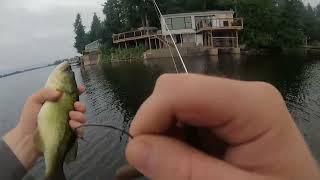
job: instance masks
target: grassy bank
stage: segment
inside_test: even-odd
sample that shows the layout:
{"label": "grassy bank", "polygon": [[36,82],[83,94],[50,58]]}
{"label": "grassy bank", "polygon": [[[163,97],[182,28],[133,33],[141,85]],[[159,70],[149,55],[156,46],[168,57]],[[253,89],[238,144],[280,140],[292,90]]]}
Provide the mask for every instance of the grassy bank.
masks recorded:
{"label": "grassy bank", "polygon": [[109,48],[103,48],[101,49],[102,53],[102,59],[101,63],[104,64],[111,63],[109,62],[116,61],[120,61],[135,60],[139,60],[143,58],[143,54],[145,50],[145,48],[141,47],[138,47],[134,48],[125,49]]}

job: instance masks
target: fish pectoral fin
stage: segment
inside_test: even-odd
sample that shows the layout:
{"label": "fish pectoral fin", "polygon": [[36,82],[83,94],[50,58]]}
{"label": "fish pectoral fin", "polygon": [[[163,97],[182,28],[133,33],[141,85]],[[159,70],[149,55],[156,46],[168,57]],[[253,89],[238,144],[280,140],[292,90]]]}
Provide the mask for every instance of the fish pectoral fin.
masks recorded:
{"label": "fish pectoral fin", "polygon": [[37,129],[34,136],[34,139],[33,139],[36,146],[39,151],[44,152],[44,145],[41,137],[40,134],[39,130]]}
{"label": "fish pectoral fin", "polygon": [[74,144],[67,154],[65,159],[65,163],[68,164],[76,160],[77,156],[78,146],[78,142],[75,142]]}

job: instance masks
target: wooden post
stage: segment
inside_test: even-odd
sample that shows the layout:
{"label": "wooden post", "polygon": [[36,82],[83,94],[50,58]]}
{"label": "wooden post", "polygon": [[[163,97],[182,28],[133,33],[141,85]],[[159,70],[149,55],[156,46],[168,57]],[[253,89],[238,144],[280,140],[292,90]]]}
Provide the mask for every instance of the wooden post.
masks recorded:
{"label": "wooden post", "polygon": [[206,40],[206,46],[209,46],[209,42],[208,33],[206,30],[205,34]]}
{"label": "wooden post", "polygon": [[194,38],[195,42],[196,47],[197,45],[197,34],[195,34],[195,40]]}
{"label": "wooden post", "polygon": [[165,39],[166,37],[167,47],[170,47],[170,40],[168,40],[168,36],[166,34],[166,36]]}
{"label": "wooden post", "polygon": [[135,39],[136,47],[138,47],[137,39],[136,41]]}
{"label": "wooden post", "polygon": [[213,42],[213,30],[211,30],[211,46],[214,47]]}
{"label": "wooden post", "polygon": [[157,40],[158,39],[155,39],[155,43],[156,49],[158,49]]}
{"label": "wooden post", "polygon": [[127,50],[127,42],[125,42],[125,47]]}
{"label": "wooden post", "polygon": [[239,46],[238,35],[238,31],[236,31],[236,45],[237,49]]}

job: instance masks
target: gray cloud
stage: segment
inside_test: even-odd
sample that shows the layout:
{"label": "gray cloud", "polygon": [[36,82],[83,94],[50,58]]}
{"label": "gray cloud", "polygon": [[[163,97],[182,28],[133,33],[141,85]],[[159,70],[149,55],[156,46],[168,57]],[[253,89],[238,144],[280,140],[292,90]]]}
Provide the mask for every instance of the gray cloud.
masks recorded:
{"label": "gray cloud", "polygon": [[45,64],[63,58],[77,55],[76,51],[73,47],[74,38],[73,29],[73,24],[77,12],[80,12],[83,16],[84,24],[89,27],[94,12],[97,12],[102,18],[102,6],[103,0],[46,0],[37,1],[39,0],[0,0],[0,50],[0,73],[36,64]]}
{"label": "gray cloud", "polygon": [[320,2],[320,0],[303,0],[306,4],[309,3],[313,6],[315,6],[319,4]]}

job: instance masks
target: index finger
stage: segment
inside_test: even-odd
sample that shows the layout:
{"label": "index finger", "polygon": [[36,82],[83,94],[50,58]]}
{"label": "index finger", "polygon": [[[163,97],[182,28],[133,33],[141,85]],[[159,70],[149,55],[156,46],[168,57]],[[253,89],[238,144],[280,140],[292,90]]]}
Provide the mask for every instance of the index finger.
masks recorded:
{"label": "index finger", "polygon": [[[196,75],[165,75],[160,78],[157,83],[154,92],[140,108],[131,126],[130,132],[135,135],[164,133],[179,121],[192,126],[200,127],[211,128],[214,133],[225,140],[229,143],[241,143],[265,132],[274,126],[277,116],[286,116],[281,118],[288,118],[290,115],[286,111],[285,105],[279,93],[272,86],[265,83],[249,82],[245,82],[219,78]],[[272,114],[268,111],[272,109]]]}
{"label": "index finger", "polygon": [[85,91],[85,87],[86,86],[82,85],[78,87],[78,91],[79,95],[83,94]]}
{"label": "index finger", "polygon": [[58,100],[61,95],[61,91],[60,93],[59,91],[47,88],[44,88],[40,90],[34,94],[30,96],[30,100],[34,103],[39,104],[43,104],[47,101],[54,101]]}

